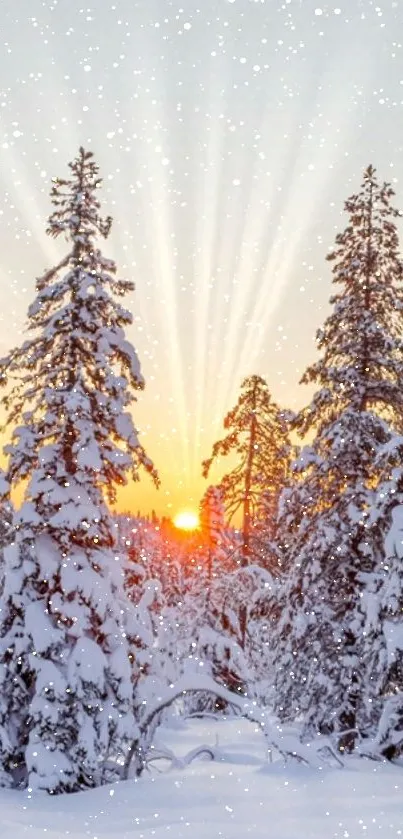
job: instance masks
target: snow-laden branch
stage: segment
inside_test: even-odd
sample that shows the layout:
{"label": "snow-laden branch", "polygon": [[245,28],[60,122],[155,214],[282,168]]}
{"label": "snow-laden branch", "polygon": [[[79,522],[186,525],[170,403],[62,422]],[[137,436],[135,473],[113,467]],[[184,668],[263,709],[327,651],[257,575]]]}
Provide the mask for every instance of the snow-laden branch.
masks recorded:
{"label": "snow-laden branch", "polygon": [[184,756],[179,758],[170,750],[165,748],[154,750],[147,760],[148,765],[159,760],[170,761],[171,763],[171,768],[180,769],[184,769],[191,763],[198,758],[202,756],[206,756],[213,760],[222,759],[222,753],[218,748],[207,745],[202,745],[194,748]]}
{"label": "snow-laden branch", "polygon": [[312,744],[302,744],[295,735],[284,732],[281,726],[274,724],[267,711],[257,705],[255,701],[234,693],[215,682],[212,677],[201,675],[183,675],[175,685],[171,685],[153,706],[145,711],[144,716],[139,725],[139,736],[131,743],[122,771],[122,780],[128,780],[132,762],[134,761],[136,777],[140,776],[146,764],[146,757],[162,712],[172,705],[174,701],[186,694],[203,691],[214,695],[237,708],[241,716],[259,725],[265,739],[268,751],[275,750],[285,759],[294,759],[307,765],[319,767],[323,764],[323,751],[327,751],[340,766],[340,758],[335,754],[326,738],[318,736]]}
{"label": "snow-laden branch", "polygon": [[63,268],[68,265],[73,255],[73,251],[71,251],[54,267],[48,271],[43,274],[39,279],[40,287],[45,287],[56,274]]}

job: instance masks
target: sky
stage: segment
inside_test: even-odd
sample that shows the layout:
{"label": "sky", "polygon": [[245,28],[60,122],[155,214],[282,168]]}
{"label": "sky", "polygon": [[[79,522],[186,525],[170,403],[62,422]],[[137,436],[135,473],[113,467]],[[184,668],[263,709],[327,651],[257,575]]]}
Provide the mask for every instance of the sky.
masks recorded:
{"label": "sky", "polygon": [[[119,275],[135,280],[136,290],[127,302],[135,317],[128,334],[139,354],[146,385],[133,412],[142,443],[160,471],[161,487],[157,493],[147,476],[120,492],[119,509],[172,515],[184,507],[196,508],[209,482],[201,478],[201,464],[222,432],[223,417],[237,400],[242,379],[255,372],[264,377],[279,405],[294,409],[305,404],[310,395],[298,379],[315,357],[315,333],[328,313],[332,273],[324,257],[348,219],[343,213],[343,201],[360,186],[363,169],[372,162],[381,180],[391,181],[396,193],[396,205],[403,208],[403,0],[116,0],[110,4],[102,0],[2,0],[0,39],[0,349],[2,354],[23,339],[27,308],[34,296],[35,278],[65,254],[66,243],[45,236],[52,176],[64,176],[80,145],[94,152],[103,179],[102,207],[115,220],[109,240],[101,245],[104,254],[116,260]],[[210,476],[214,483],[226,469],[224,460]]]}

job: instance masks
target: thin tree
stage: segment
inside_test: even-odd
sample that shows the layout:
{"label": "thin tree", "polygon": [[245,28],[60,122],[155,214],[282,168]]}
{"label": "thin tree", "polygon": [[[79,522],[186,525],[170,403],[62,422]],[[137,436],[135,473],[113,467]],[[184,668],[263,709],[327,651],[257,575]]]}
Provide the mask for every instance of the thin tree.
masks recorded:
{"label": "thin tree", "polygon": [[[241,567],[248,567],[254,557],[253,546],[253,530],[262,506],[262,499],[270,496],[276,499],[286,477],[290,449],[287,427],[282,413],[272,398],[265,380],[257,375],[252,375],[244,380],[241,386],[241,394],[236,405],[225,417],[224,427],[228,432],[224,438],[214,444],[211,457],[203,462],[203,476],[207,477],[214,461],[223,456],[235,455],[237,462],[233,469],[224,476],[219,485],[230,521],[236,513],[241,512],[242,518],[242,530]],[[244,606],[240,613],[240,634],[242,646],[245,642],[247,611]],[[261,539],[261,520],[259,526],[259,535]]]}
{"label": "thin tree", "polygon": [[102,764],[112,750],[117,754],[133,729],[131,668],[121,600],[121,573],[113,549],[113,526],[106,503],[115,501],[116,487],[126,482],[128,474],[137,481],[143,467],[157,483],[156,471],[139,442],[130,409],[144,384],[135,350],[124,335],[134,318],[118,301],[134,289],[132,282],[116,278],[116,264],[104,257],[96,244],[98,237],[108,238],[112,219],[101,217],[98,193],[101,182],[92,153],[80,148],[67,179],[55,179],[51,193],[53,208],[46,232],[53,237],[65,236],[69,250],[60,263],[37,280],[35,300],[28,309],[28,339],[1,361],[2,381],[11,388],[3,400],[8,412],[7,427],[12,429],[12,440],[5,450],[8,458],[7,480],[14,485],[26,481],[24,501],[14,520],[16,533],[13,545],[6,550],[5,580],[0,619],[0,764],[3,784],[24,785],[54,793],[98,785],[102,780]]}

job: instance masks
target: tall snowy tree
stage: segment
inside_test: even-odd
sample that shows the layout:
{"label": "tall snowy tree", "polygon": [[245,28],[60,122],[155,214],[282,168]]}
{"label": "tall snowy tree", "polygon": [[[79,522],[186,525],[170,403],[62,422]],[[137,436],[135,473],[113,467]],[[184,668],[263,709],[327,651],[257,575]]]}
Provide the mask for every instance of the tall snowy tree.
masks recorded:
{"label": "tall snowy tree", "polygon": [[397,432],[382,450],[377,463],[381,476],[377,489],[375,503],[370,513],[370,520],[379,540],[377,565],[368,580],[363,601],[363,608],[366,620],[364,629],[365,639],[364,651],[361,664],[365,672],[366,692],[365,703],[367,731],[371,742],[365,744],[365,749],[377,757],[393,759],[403,755],[403,527],[403,437]]}
{"label": "tall snowy tree", "polygon": [[142,467],[157,481],[155,470],[139,442],[130,409],[144,384],[136,352],[125,336],[125,328],[132,324],[132,315],[117,301],[135,288],[131,282],[115,278],[116,265],[104,257],[96,244],[98,237],[108,238],[112,219],[101,217],[98,193],[101,182],[92,153],[81,150],[70,166],[69,179],[54,179],[51,195],[54,208],[46,230],[51,237],[65,236],[69,252],[54,269],[47,271],[36,283],[36,297],[28,312],[28,339],[1,361],[2,380],[9,388],[4,401],[13,438],[5,450],[8,458],[7,480],[14,485],[26,480],[24,501],[14,520],[16,532],[13,544],[6,551],[5,581],[0,613],[0,766],[3,784],[25,785],[50,792],[72,791],[102,782],[102,765],[112,750],[117,754],[125,739],[133,736],[132,681],[122,602],[121,572],[113,550],[113,528],[106,502],[115,500],[115,486],[125,483],[128,474],[137,481]]}
{"label": "tall snowy tree", "polygon": [[[241,387],[241,394],[236,405],[227,415],[224,420],[224,427],[228,432],[224,438],[214,444],[212,456],[203,462],[203,476],[207,477],[213,462],[218,458],[231,454],[236,456],[236,466],[223,477],[219,485],[230,521],[239,510],[242,516],[242,535],[241,566],[246,567],[261,557],[262,525],[261,512],[264,498],[267,505],[269,497],[276,500],[286,478],[290,448],[287,427],[282,413],[271,397],[269,389],[264,379],[256,374],[244,380]],[[245,642],[247,612],[245,605],[240,612],[240,622],[241,644]],[[259,535],[259,549],[254,552],[254,525]],[[272,527],[272,521],[266,521],[268,534]]]}
{"label": "tall snowy tree", "polygon": [[400,423],[402,408],[402,267],[396,223],[399,213],[391,204],[394,192],[388,183],[379,184],[373,166],[366,169],[360,191],[344,203],[350,220],[344,232],[336,236],[336,247],[327,257],[333,264],[333,281],[338,289],[331,299],[332,311],[316,338],[321,357],[306,372],[301,381],[319,386],[310,403],[296,418],[294,428],[303,439],[309,435],[313,442],[304,448],[294,466],[294,478],[282,497],[280,538],[287,575],[284,585],[276,641],[278,648],[275,693],[282,717],[293,718],[302,713],[305,718],[305,730],[332,732],[340,750],[353,750],[364,727],[365,673],[363,668],[365,613],[363,602],[378,562],[381,523],[370,514],[377,502],[376,489],[380,479],[379,457]]}

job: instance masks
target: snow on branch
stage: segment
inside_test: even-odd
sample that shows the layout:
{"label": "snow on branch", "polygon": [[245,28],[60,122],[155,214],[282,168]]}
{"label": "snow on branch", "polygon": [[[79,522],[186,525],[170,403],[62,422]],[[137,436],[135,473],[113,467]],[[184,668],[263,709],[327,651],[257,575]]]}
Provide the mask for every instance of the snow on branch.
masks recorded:
{"label": "snow on branch", "polygon": [[147,756],[155,731],[159,724],[162,712],[172,705],[172,703],[186,694],[203,691],[212,694],[236,707],[241,716],[260,726],[269,751],[276,750],[284,760],[292,759],[310,766],[319,768],[323,763],[323,756],[326,751],[340,766],[342,763],[331,747],[327,738],[318,736],[312,744],[302,744],[297,736],[284,732],[280,726],[273,723],[265,709],[259,707],[256,702],[235,694],[217,683],[210,676],[194,675],[183,675],[176,684],[169,687],[164,696],[160,697],[151,709],[147,709],[139,726],[139,736],[132,742],[122,769],[122,780],[129,779],[132,762],[134,763],[134,775],[139,778],[147,762]]}

